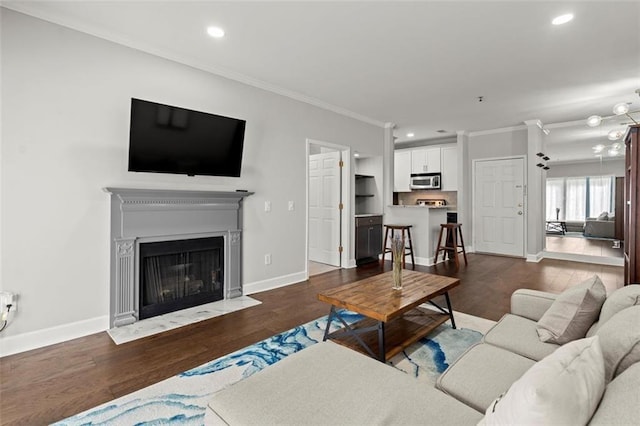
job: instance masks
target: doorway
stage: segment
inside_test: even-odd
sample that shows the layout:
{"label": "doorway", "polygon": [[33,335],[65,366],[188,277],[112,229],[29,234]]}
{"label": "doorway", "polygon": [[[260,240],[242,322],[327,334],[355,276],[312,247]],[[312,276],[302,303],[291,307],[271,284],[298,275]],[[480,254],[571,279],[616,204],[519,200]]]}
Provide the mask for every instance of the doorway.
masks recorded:
{"label": "doorway", "polygon": [[350,150],[346,147],[319,141],[307,140],[307,277],[310,271],[328,270],[332,268],[339,268],[347,264],[346,254],[348,243],[349,215],[345,213],[350,211],[348,201]]}
{"label": "doorway", "polygon": [[519,157],[482,160],[474,160],[473,167],[474,171],[473,192],[473,242],[476,252],[520,257],[524,257],[526,208],[524,197],[525,180],[524,157]]}

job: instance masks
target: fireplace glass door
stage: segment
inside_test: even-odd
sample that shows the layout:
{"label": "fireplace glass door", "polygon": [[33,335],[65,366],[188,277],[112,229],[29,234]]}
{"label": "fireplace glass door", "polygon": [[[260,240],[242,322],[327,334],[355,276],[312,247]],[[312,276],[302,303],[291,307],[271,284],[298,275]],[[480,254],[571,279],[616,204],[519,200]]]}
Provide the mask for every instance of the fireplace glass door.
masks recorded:
{"label": "fireplace glass door", "polygon": [[224,277],[224,237],[215,237],[162,242],[146,243],[140,244],[139,319],[143,319],[223,299]]}

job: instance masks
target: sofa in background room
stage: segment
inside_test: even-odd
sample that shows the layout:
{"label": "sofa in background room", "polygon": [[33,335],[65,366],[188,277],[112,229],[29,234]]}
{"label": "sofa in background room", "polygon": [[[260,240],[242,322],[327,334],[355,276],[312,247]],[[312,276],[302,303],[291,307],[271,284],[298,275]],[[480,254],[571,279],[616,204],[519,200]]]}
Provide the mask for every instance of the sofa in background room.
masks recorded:
{"label": "sofa in background room", "polygon": [[602,238],[607,238],[614,239],[615,235],[615,216],[604,212],[596,218],[587,218],[585,224],[583,233],[585,237]]}

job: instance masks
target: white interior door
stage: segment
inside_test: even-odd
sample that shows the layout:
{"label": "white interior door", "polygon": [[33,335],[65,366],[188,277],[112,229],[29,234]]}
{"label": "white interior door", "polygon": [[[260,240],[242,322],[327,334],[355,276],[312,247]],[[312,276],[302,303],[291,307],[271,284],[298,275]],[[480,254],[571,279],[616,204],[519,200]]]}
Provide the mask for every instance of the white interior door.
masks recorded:
{"label": "white interior door", "polygon": [[340,254],[339,250],[341,226],[340,222],[341,214],[339,207],[341,200],[341,174],[340,164],[341,154],[338,150],[326,153],[310,155],[309,160],[309,260],[340,267]]}
{"label": "white interior door", "polygon": [[475,251],[479,252],[524,257],[524,229],[525,217],[524,194],[524,159],[520,158],[479,161],[475,163],[475,179],[474,214],[473,225],[475,237],[474,242]]}

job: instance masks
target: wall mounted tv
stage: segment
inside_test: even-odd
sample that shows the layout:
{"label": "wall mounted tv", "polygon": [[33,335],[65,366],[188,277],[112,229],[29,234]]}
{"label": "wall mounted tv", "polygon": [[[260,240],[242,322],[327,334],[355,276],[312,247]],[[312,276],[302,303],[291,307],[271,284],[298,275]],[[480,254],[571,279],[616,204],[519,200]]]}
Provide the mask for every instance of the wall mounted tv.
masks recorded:
{"label": "wall mounted tv", "polygon": [[131,103],[129,158],[128,171],[140,172],[172,173],[177,174],[240,177],[244,137],[246,121],[132,98]]}

